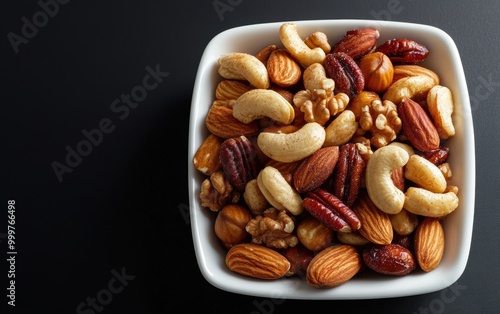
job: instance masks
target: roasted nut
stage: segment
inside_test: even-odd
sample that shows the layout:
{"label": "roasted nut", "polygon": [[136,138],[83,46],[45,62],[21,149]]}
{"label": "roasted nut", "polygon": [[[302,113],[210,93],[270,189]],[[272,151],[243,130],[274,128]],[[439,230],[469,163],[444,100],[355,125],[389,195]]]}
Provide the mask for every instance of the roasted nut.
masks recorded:
{"label": "roasted nut", "polygon": [[458,197],[455,192],[435,193],[422,188],[414,187],[409,187],[405,193],[404,208],[410,212],[419,215],[429,217],[444,217],[451,213],[458,207],[459,201]]}
{"label": "roasted nut", "polygon": [[270,84],[268,73],[265,65],[258,59],[254,56],[246,53],[237,52],[233,52],[222,55],[218,60],[219,67],[218,71],[221,76],[227,79],[246,80],[255,87],[258,88],[267,89]]}
{"label": "roasted nut", "polygon": [[257,177],[258,186],[265,197],[272,206],[280,210],[286,210],[295,215],[299,215],[303,210],[302,199],[299,193],[290,186],[281,173],[277,169],[270,166],[267,166],[260,171]]}
{"label": "roasted nut", "polygon": [[417,149],[424,152],[439,148],[440,144],[440,137],[432,121],[422,107],[416,102],[406,97],[398,106],[398,114],[402,122],[402,131],[410,143]]}
{"label": "roasted nut", "polygon": [[319,124],[315,122],[310,122],[301,127],[298,131],[289,134],[281,133],[277,134],[270,132],[262,132],[258,135],[257,142],[260,149],[266,156],[277,161],[286,162],[294,162],[305,158],[309,156],[317,150],[322,147],[325,140],[325,129]]}
{"label": "roasted nut", "polygon": [[213,134],[220,137],[225,139],[235,137],[242,135],[249,136],[257,135],[260,129],[259,125],[255,122],[247,124],[241,122],[233,116],[233,110],[224,106],[212,105],[210,108],[206,117],[206,126],[209,131]]}
{"label": "roasted nut", "polygon": [[[451,167],[449,163],[446,162],[441,164],[438,167],[447,182],[451,179],[453,175],[452,172]],[[449,186],[447,186],[445,190],[449,188]]]}
{"label": "roasted nut", "polygon": [[255,57],[260,60],[263,64],[266,64],[269,57],[272,52],[277,49],[277,46],[273,44],[266,46],[260,50],[255,54]]}
{"label": "roasted nut", "polygon": [[[274,91],[281,95],[284,98],[291,104],[293,104],[293,101],[294,93],[288,89],[272,84],[269,88],[269,89]],[[297,113],[295,109],[295,119],[293,120],[297,120]]]}
{"label": "roasted nut", "polygon": [[220,239],[226,248],[229,248],[237,244],[244,242],[250,238],[249,234],[246,232],[245,227],[252,217],[251,213],[243,206],[235,204],[231,204],[223,207],[218,213],[215,222],[215,226],[214,228],[216,236]]}
{"label": "roasted nut", "polygon": [[374,52],[366,55],[360,60],[359,66],[364,77],[365,83],[364,89],[368,91],[372,91],[378,93],[383,93],[391,84],[393,80],[394,71],[392,63],[388,57],[384,54],[380,52]]}
{"label": "roasted nut", "polygon": [[318,47],[313,48],[309,48],[299,35],[297,25],[294,23],[284,23],[280,26],[279,33],[279,37],[281,41],[284,46],[293,57],[305,68],[310,65],[314,63],[322,63],[325,58],[325,53],[322,48]]}
{"label": "roasted nut", "polygon": [[452,116],[454,109],[454,105],[452,93],[450,89],[441,85],[437,85],[430,89],[427,95],[427,106],[430,115],[435,125],[441,139],[446,139],[455,135],[455,128],[452,120]]}
{"label": "roasted nut", "polygon": [[367,163],[366,174],[366,188],[371,200],[379,209],[388,214],[395,214],[401,211],[405,202],[405,194],[395,186],[391,176],[394,170],[405,165],[409,158],[407,151],[400,147],[388,145],[380,148],[374,151]]}
{"label": "roasted nut", "polygon": [[404,174],[405,178],[415,183],[420,187],[436,193],[442,193],[446,189],[447,183],[445,178],[443,174],[438,167],[428,160],[421,156],[414,154],[409,159],[406,165],[404,170]]}
{"label": "roasted nut", "polygon": [[432,163],[438,166],[446,161],[449,155],[449,148],[444,146],[440,146],[440,147],[434,150],[430,150],[422,153],[422,156],[427,159]]}
{"label": "roasted nut", "polygon": [[416,230],[414,240],[414,244],[415,256],[419,266],[423,271],[428,272],[434,270],[440,263],[444,253],[445,243],[445,237],[443,228],[439,219],[427,217],[420,223]]}
{"label": "roasted nut", "polygon": [[414,257],[410,250],[398,244],[389,244],[385,245],[373,245],[365,248],[362,253],[362,257],[364,262],[368,267],[376,272],[388,275],[400,276],[408,274],[414,271],[417,265]]}
{"label": "roasted nut", "polygon": [[405,190],[406,182],[403,171],[405,169],[402,167],[400,167],[392,171],[391,176],[391,178],[394,184],[399,190],[403,191]]}
{"label": "roasted nut", "polygon": [[217,85],[215,93],[216,100],[236,100],[240,96],[254,87],[246,84],[241,81],[235,80],[223,80]]}
{"label": "roasted nut", "polygon": [[333,52],[343,52],[347,54],[352,58],[356,60],[360,58],[369,53],[375,49],[377,40],[380,36],[379,30],[368,28],[364,28],[362,29],[356,29],[347,31],[345,35],[336,43],[332,49]]}
{"label": "roasted nut", "polygon": [[398,38],[396,39],[391,39],[386,41],[377,47],[375,51],[384,53],[390,58],[393,63],[414,64],[421,62],[427,58],[429,51],[424,45],[412,40],[404,38]]}
{"label": "roasted nut", "polygon": [[348,142],[354,135],[359,126],[354,114],[351,110],[343,110],[325,129],[326,137],[323,146],[339,146],[344,144]]}
{"label": "roasted nut", "polygon": [[405,236],[411,234],[417,227],[419,223],[419,217],[414,214],[409,212],[403,208],[399,213],[395,214],[389,216],[393,229],[397,234]]}
{"label": "roasted nut", "polygon": [[393,65],[394,73],[393,78],[393,82],[405,77],[414,76],[426,76],[430,77],[433,81],[434,85],[438,85],[440,81],[439,77],[437,73],[425,67],[419,65],[409,64],[401,64],[397,65]]}
{"label": "roasted nut", "polygon": [[415,152],[412,146],[406,143],[394,141],[387,145],[391,146],[395,146],[399,147],[403,149],[407,152],[409,156],[412,156]]}
{"label": "roasted nut", "polygon": [[244,135],[239,137],[227,139],[222,142],[220,149],[220,161],[222,169],[231,183],[239,192],[243,192],[245,189],[245,185],[251,180],[256,178],[259,170],[256,153],[253,145]]}
{"label": "roasted nut", "polygon": [[340,200],[337,197],[323,189],[318,189],[306,193],[306,196],[303,200],[303,207],[313,216],[319,220],[329,228],[335,231],[342,232],[349,232],[359,230],[361,226],[361,222],[355,213]]}
{"label": "roasted nut", "polygon": [[346,206],[351,207],[358,196],[366,169],[366,163],[362,158],[355,144],[353,143],[346,143],[340,147],[338,160],[334,175],[332,178],[333,182],[332,187],[333,194],[343,202]]}
{"label": "roasted nut", "polygon": [[331,47],[328,41],[327,35],[325,33],[318,31],[316,31],[308,36],[304,41],[304,42],[309,48],[313,49],[317,47],[321,48],[325,53],[325,54],[330,52],[331,51]]}
{"label": "roasted nut", "polygon": [[270,55],[267,61],[266,65],[271,82],[276,84],[282,87],[289,87],[299,82],[302,75],[302,71],[300,65],[297,63],[286,49],[275,49]]}
{"label": "roasted nut", "polygon": [[326,227],[322,222],[315,218],[310,216],[302,220],[297,227],[296,233],[299,240],[302,245],[308,249],[312,251],[319,251],[325,248],[330,244],[331,244],[334,238],[334,231],[331,229]]}
{"label": "roasted nut", "polygon": [[395,104],[388,100],[382,101],[378,99],[374,99],[370,104],[363,107],[361,115],[359,119],[359,124],[361,129],[370,133],[370,143],[374,146],[378,148],[385,146],[395,140],[402,127],[402,122],[398,114],[397,108]]}
{"label": "roasted nut", "polygon": [[317,288],[330,288],[339,286],[348,281],[358,273],[362,265],[362,261],[355,247],[344,244],[339,244],[328,247],[319,252],[310,262],[307,270],[306,279],[308,284]]}
{"label": "roasted nut", "polygon": [[367,244],[372,243],[371,242],[358,232],[353,232],[347,233],[343,232],[340,232],[336,233],[338,241],[344,244],[347,244],[355,246],[363,246]]}
{"label": "roasted nut", "polygon": [[257,215],[261,214],[264,210],[270,207],[270,205],[258,186],[257,179],[252,179],[246,184],[244,194],[243,192],[243,197],[247,206],[248,206],[253,215]]}
{"label": "roasted nut", "polygon": [[414,232],[407,235],[401,235],[397,233],[394,233],[393,241],[392,244],[397,244],[402,246],[406,248],[412,252],[414,252]]}
{"label": "roasted nut", "polygon": [[330,147],[320,148],[311,155],[303,160],[299,165],[296,170],[293,177],[293,185],[297,191],[297,192],[302,193],[313,190],[321,186],[331,175],[337,163],[339,156],[339,146],[328,146]]}
{"label": "roasted nut", "polygon": [[307,268],[310,262],[314,256],[314,252],[305,248],[301,243],[300,243],[293,247],[289,247],[280,251],[280,253],[288,259],[291,265],[289,270],[286,275],[288,277],[297,275],[304,279],[306,272]]}
{"label": "roasted nut", "polygon": [[434,79],[428,76],[420,75],[411,76],[399,79],[390,85],[383,94],[382,97],[383,100],[389,100],[398,105],[403,99],[407,98],[412,99],[416,101],[425,100],[429,91],[435,84]]}
{"label": "roasted nut", "polygon": [[242,243],[232,247],[226,254],[225,263],[230,270],[245,276],[268,280],[281,278],[287,274],[290,268],[290,263],[284,256],[273,249],[256,244],[246,243]]}
{"label": "roasted nut", "polygon": [[223,140],[219,137],[213,134],[209,134],[197,150],[193,158],[193,164],[196,169],[206,175],[210,175],[220,169],[220,163],[219,158],[220,146]]}
{"label": "roasted nut", "polygon": [[369,139],[365,137],[361,136],[354,136],[351,140],[350,142],[355,143],[358,150],[361,156],[366,163],[370,158],[373,153],[373,150]]}
{"label": "roasted nut", "polygon": [[379,95],[376,93],[372,91],[363,90],[350,101],[349,104],[346,109],[350,110],[354,113],[356,121],[357,120],[359,120],[362,114],[362,111],[364,107],[369,106],[372,101],[375,100],[381,100]]}
{"label": "roasted nut", "polygon": [[393,228],[388,214],[378,209],[368,196],[364,190],[360,195],[360,196],[352,207],[352,209],[359,219],[361,223],[359,233],[372,243],[379,244],[388,244],[392,242],[393,236]]}
{"label": "roasted nut", "polygon": [[325,56],[324,66],[326,71],[327,77],[332,78],[335,83],[335,90],[338,92],[347,94],[350,99],[354,97],[364,89],[364,77],[357,63],[348,54],[341,52],[336,53],[330,53]]}
{"label": "roasted nut", "polygon": [[288,162],[281,162],[271,159],[269,159],[265,166],[270,166],[276,168],[283,176],[287,182],[291,185],[293,185],[293,173],[294,175],[296,169],[302,161]]}
{"label": "roasted nut", "polygon": [[268,89],[252,89],[239,97],[233,105],[233,116],[238,120],[246,124],[250,123],[255,120],[267,117],[281,124],[287,125],[293,121],[295,112],[293,107],[285,98],[275,91]]}
{"label": "roasted nut", "polygon": [[202,182],[201,187],[200,198],[202,207],[208,207],[212,211],[217,212],[224,206],[231,203],[237,203],[240,199],[240,194],[237,190],[236,192],[233,187],[222,171],[217,171],[212,174]]}
{"label": "roasted nut", "polygon": [[267,209],[261,214],[252,219],[249,220],[245,228],[246,232],[252,235],[252,243],[265,245],[265,246],[279,249],[296,246],[299,240],[293,232],[295,228],[295,223],[292,217],[289,216],[285,210],[278,210],[272,207]]}

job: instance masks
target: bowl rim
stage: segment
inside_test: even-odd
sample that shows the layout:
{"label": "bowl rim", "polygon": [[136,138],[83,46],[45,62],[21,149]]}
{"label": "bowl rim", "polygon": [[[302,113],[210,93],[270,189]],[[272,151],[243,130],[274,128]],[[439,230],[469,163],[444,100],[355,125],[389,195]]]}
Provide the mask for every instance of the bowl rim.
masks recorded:
{"label": "bowl rim", "polygon": [[[447,33],[435,26],[406,22],[358,19],[320,19],[318,20],[294,20],[242,25],[225,30],[214,36],[209,42],[203,52],[196,75],[191,103],[188,150],[188,169],[189,207],[190,222],[195,253],[199,268],[204,278],[213,286],[229,292],[260,297],[271,297],[285,299],[301,299],[332,300],[390,298],[423,294],[445,289],[457,281],[465,270],[469,255],[472,236],[475,195],[475,154],[474,137],[472,115],[467,86],[459,53],[454,41]],[[201,222],[209,215],[200,211],[196,184],[200,184],[196,178],[200,176],[192,163],[192,159],[199,145],[196,144],[201,121],[200,115],[203,86],[213,73],[214,52],[223,48],[215,48],[224,42],[224,38],[238,35],[267,33],[273,30],[277,35],[279,26],[287,22],[296,23],[299,29],[304,28],[322,30],[333,26],[345,30],[363,27],[374,27],[378,29],[389,29],[398,33],[424,34],[430,38],[441,41],[449,53],[449,58],[456,75],[454,79],[457,88],[454,92],[454,97],[460,101],[459,123],[462,130],[463,146],[470,148],[461,147],[462,156],[458,157],[463,167],[462,179],[460,191],[465,191],[464,195],[460,194],[460,204],[458,209],[462,209],[459,232],[451,234],[460,245],[455,263],[448,266],[446,271],[433,271],[429,273],[418,272],[398,278],[363,277],[354,279],[338,287],[322,290],[304,286],[304,278],[286,278],[272,282],[257,280],[239,275],[217,267],[224,268],[225,266],[211,260],[207,250],[221,250],[217,248],[207,248],[207,235],[200,232]],[[363,284],[372,285],[375,281],[377,288],[369,292]]]}

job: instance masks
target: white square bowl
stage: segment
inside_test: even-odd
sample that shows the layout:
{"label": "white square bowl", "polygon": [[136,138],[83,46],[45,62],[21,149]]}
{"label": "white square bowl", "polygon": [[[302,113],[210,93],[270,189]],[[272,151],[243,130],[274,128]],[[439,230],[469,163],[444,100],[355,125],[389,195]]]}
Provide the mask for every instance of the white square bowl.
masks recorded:
{"label": "white square bowl", "polygon": [[217,60],[222,54],[230,52],[242,52],[253,53],[270,44],[280,45],[278,30],[282,22],[248,25],[227,30],[214,37],[207,46],[200,61],[193,92],[190,117],[188,153],[188,175],[189,185],[190,219],[195,252],[200,270],[207,281],[219,289],[240,294],[281,299],[368,299],[398,297],[422,294],[441,290],[451,285],[459,279],[465,269],[470,249],[473,224],[475,192],[475,150],[472,117],[468,91],[459,52],[452,38],[440,29],[425,25],[399,22],[368,20],[306,20],[302,21],[290,21],[297,24],[299,32],[303,37],[316,31],[322,31],[327,35],[331,44],[342,37],[347,30],[369,27],[378,29],[380,33],[379,44],[388,39],[405,37],[424,44],[430,51],[428,58],[420,64],[433,70],[440,76],[440,84],[451,89],[455,101],[454,124],[457,133],[445,143],[450,149],[450,156],[448,160],[453,170],[452,184],[458,186],[460,203],[458,207],[444,222],[445,238],[446,243],[444,255],[438,267],[429,273],[417,270],[408,275],[399,277],[382,275],[359,275],[340,286],[328,289],[319,289],[309,286],[303,278],[287,278],[271,281],[248,278],[230,271],[226,266],[224,260],[226,252],[214,234],[214,213],[200,205],[200,186],[204,176],[194,168],[192,161],[195,152],[209,133],[205,126],[205,118],[214,98],[217,83],[222,79],[217,72]]}

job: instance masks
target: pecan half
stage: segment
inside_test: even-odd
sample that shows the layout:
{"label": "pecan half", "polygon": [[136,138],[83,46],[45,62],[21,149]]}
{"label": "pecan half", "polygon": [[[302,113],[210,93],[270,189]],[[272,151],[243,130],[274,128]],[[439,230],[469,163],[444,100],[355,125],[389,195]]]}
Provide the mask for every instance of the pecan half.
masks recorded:
{"label": "pecan half", "polygon": [[346,143],[339,148],[339,158],[333,179],[333,194],[338,198],[346,205],[350,207],[354,202],[358,195],[366,166],[366,162],[364,161],[359,153],[355,143]]}
{"label": "pecan half", "polygon": [[328,77],[333,79],[335,83],[335,91],[344,93],[348,95],[350,99],[354,97],[364,89],[364,77],[361,70],[355,60],[347,54],[343,52],[333,53],[327,54],[324,61],[324,65],[327,76]]}
{"label": "pecan half", "polygon": [[393,63],[406,64],[416,64],[426,59],[429,53],[429,51],[424,45],[412,40],[403,38],[394,39],[388,40],[377,47],[375,51],[385,53]]}
{"label": "pecan half", "polygon": [[422,156],[428,160],[432,163],[438,166],[442,164],[446,161],[448,157],[450,152],[449,148],[444,146],[440,146],[439,148],[425,152],[422,153]]}
{"label": "pecan half", "polygon": [[351,30],[347,31],[344,37],[343,37],[336,43],[332,49],[332,52],[345,52],[355,60],[356,60],[375,49],[377,40],[380,35],[378,30],[369,28],[359,29]]}
{"label": "pecan half", "polygon": [[221,145],[220,150],[220,161],[222,169],[231,183],[239,192],[243,192],[247,183],[251,180],[256,178],[259,170],[257,162],[257,157],[255,149],[250,140],[244,136],[238,136],[240,137],[231,138],[224,140]]}
{"label": "pecan half", "polygon": [[339,232],[350,232],[361,229],[361,222],[355,213],[339,199],[334,195],[320,188],[313,191],[308,192],[306,197],[303,200],[303,207],[313,216],[322,222],[327,226],[332,229]]}

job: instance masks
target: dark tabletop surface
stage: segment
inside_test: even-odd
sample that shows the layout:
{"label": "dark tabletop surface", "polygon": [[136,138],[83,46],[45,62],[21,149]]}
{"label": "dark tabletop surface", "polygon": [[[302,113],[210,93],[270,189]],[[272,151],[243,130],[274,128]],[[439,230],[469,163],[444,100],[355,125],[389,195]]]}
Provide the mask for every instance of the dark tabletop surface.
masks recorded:
{"label": "dark tabletop surface", "polygon": [[[321,309],[333,313],[347,313],[364,307],[375,313],[498,313],[500,306],[499,238],[500,210],[497,199],[500,190],[499,133],[500,62],[499,31],[500,2],[496,1],[421,1],[411,0],[359,1],[266,1],[232,0],[196,1],[105,1],[33,0],[4,2],[0,13],[2,39],[1,50],[1,141],[2,175],[0,223],[1,259],[0,276],[2,313],[56,313],[307,313]],[[198,63],[206,45],[217,34],[232,27],[256,23],[311,19],[348,19],[392,20],[428,24],[442,29],[454,39],[460,53],[471,99],[476,145],[477,179],[473,237],[467,267],[459,280],[444,290],[422,295],[391,299],[338,301],[277,300],[233,294],[213,287],[203,277],[196,262],[188,216],[187,149],[190,103]],[[16,307],[8,306],[7,217],[9,200],[16,200]],[[138,89],[147,73],[157,73],[150,89],[143,93]],[[126,110],[116,104],[125,101],[132,90],[140,100]],[[86,156],[65,158],[76,148]],[[94,138],[91,146],[80,144],[87,137]]]}

